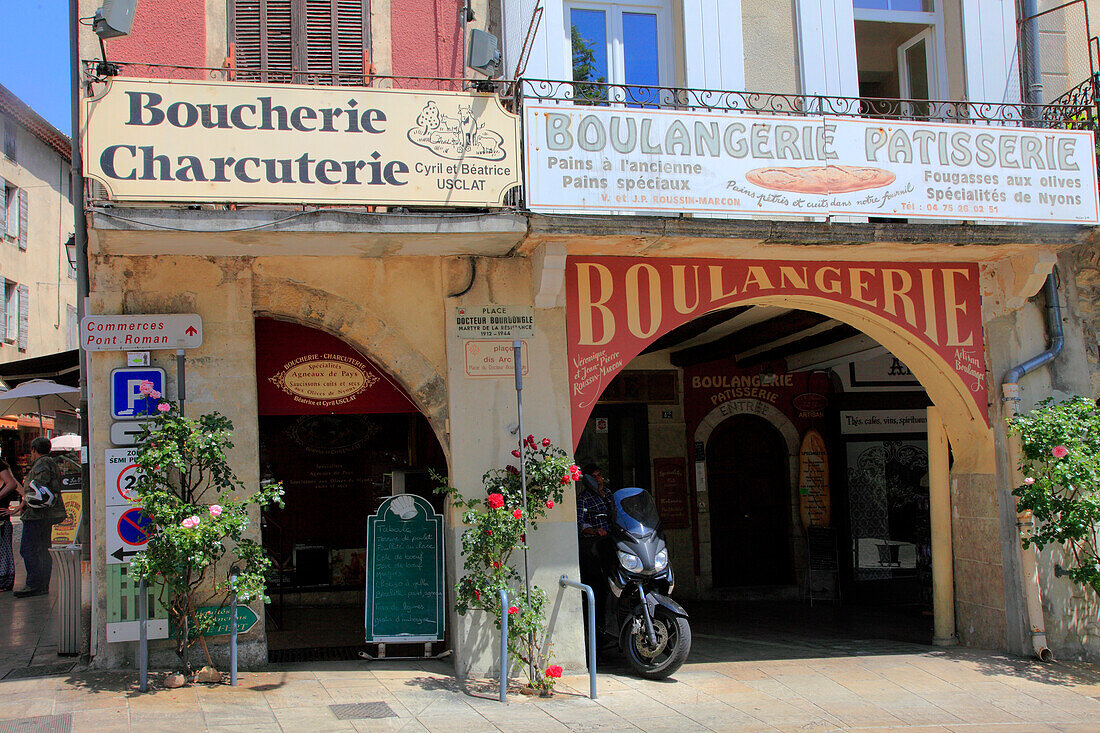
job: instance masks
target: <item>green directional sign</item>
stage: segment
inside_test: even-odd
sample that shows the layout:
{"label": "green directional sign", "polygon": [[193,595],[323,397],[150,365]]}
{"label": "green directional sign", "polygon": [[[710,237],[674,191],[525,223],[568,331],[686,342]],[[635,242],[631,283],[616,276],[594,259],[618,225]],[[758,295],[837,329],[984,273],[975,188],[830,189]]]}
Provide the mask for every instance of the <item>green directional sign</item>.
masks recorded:
{"label": "green directional sign", "polygon": [[445,621],[443,571],[443,517],[435,513],[428,501],[409,493],[385,499],[376,513],[368,518],[365,628],[367,642],[427,642],[443,640]]}
{"label": "green directional sign", "polygon": [[[227,605],[223,607],[201,607],[196,610],[196,616],[200,623],[212,616],[214,623],[202,634],[205,636],[230,635],[230,609]],[[237,632],[242,634],[250,630],[258,621],[257,615],[250,607],[243,605],[237,605]]]}

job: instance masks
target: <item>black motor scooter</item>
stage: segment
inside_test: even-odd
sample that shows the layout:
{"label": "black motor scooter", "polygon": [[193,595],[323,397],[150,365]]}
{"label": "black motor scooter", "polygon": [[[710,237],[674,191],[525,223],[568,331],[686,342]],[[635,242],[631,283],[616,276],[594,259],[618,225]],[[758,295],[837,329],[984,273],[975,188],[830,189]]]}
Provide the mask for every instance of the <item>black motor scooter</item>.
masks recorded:
{"label": "black motor scooter", "polygon": [[687,612],[668,596],[674,588],[674,578],[655,503],[651,495],[641,488],[631,487],[614,491],[610,534],[600,540],[597,546],[601,565],[609,586],[602,618],[597,619],[598,631],[604,638],[613,638],[636,674],[649,679],[662,679],[674,673],[686,660],[691,647],[691,634]]}

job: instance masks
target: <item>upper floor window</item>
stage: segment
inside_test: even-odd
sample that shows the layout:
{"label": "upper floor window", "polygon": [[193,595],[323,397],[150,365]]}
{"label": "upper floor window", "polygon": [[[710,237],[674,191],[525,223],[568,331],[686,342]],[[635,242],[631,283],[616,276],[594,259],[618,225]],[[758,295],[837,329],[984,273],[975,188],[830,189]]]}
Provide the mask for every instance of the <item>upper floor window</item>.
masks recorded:
{"label": "upper floor window", "polygon": [[4,155],[12,161],[16,161],[17,157],[17,127],[15,121],[8,117],[4,117],[3,123],[4,145]]}
{"label": "upper floor window", "polygon": [[854,8],[876,10],[900,11],[921,12],[934,12],[934,6],[933,0],[853,0]]}
{"label": "upper floor window", "polygon": [[[625,102],[652,97],[636,87],[669,85],[671,81],[671,17],[667,2],[642,4],[576,2],[566,2],[565,19],[568,27],[573,81],[598,83],[588,87],[577,85],[577,97]],[[600,83],[607,83],[621,88],[609,92]]]}
{"label": "upper floor window", "polygon": [[369,0],[230,0],[230,36],[237,79],[269,82],[350,85],[363,85],[369,51]]}

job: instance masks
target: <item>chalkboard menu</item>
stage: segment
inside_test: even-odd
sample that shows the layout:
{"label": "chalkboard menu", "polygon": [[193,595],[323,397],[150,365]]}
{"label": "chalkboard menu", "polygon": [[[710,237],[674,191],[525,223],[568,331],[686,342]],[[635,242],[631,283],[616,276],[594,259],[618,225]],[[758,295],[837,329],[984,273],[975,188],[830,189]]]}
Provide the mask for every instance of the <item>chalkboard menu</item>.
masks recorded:
{"label": "chalkboard menu", "polygon": [[384,499],[376,514],[368,518],[365,628],[366,642],[394,643],[443,641],[445,620],[443,574],[443,519],[425,499],[408,493]]}

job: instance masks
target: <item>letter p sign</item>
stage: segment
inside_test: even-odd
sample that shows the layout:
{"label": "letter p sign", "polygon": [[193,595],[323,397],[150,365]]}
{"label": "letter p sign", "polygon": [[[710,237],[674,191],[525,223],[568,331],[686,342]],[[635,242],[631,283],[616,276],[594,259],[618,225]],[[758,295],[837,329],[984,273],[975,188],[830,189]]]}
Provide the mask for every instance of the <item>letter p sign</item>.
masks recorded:
{"label": "letter p sign", "polygon": [[142,382],[149,381],[156,392],[165,393],[165,372],[161,368],[144,368],[122,368],[113,370],[111,374],[111,399],[112,417],[116,419],[138,419],[155,414],[156,401],[148,398],[140,390]]}

